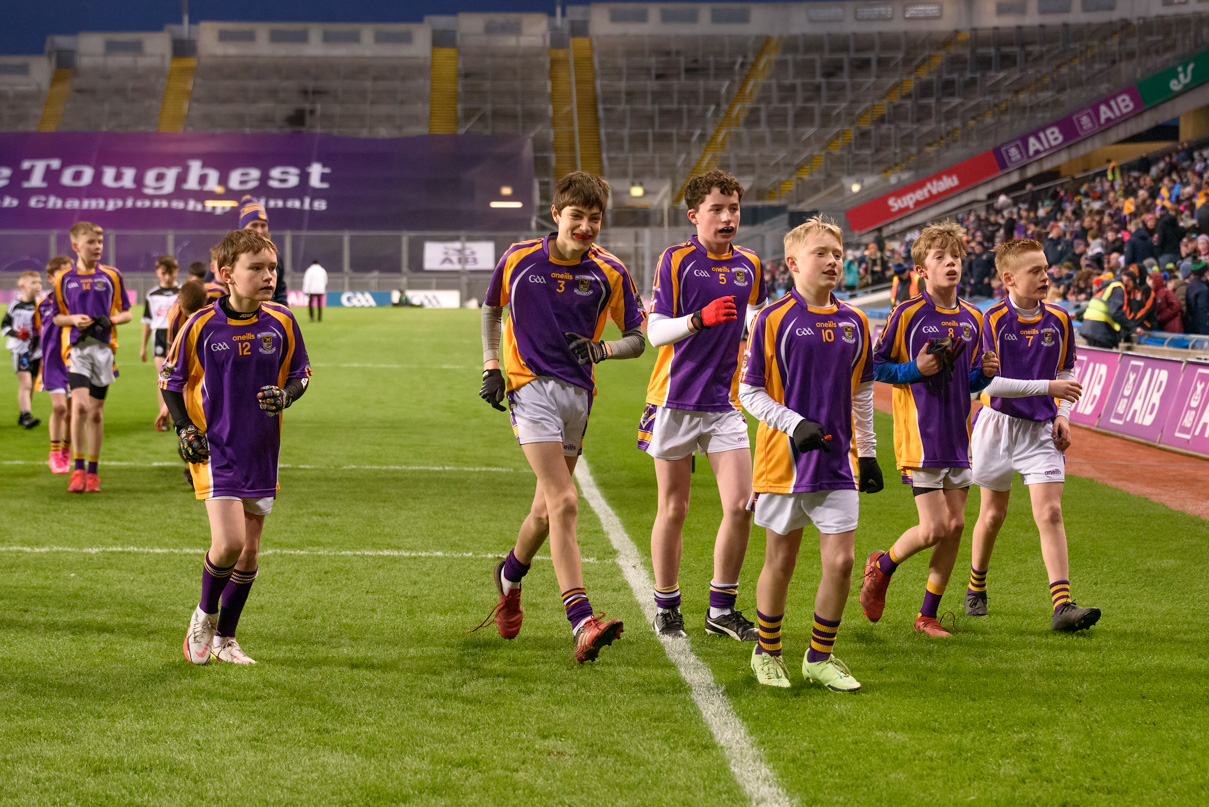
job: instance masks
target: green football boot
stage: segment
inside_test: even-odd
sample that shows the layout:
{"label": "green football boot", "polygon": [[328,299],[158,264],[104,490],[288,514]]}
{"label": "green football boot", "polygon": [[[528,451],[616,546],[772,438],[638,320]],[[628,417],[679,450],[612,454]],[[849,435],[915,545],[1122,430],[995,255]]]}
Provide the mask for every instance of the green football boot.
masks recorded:
{"label": "green football boot", "polygon": [[751,661],[751,667],[756,676],[758,682],[763,685],[781,688],[791,688],[791,683],[788,669],[780,655],[758,654],[759,644],[753,650]]}
{"label": "green football boot", "polygon": [[853,676],[845,664],[834,656],[830,656],[827,660],[816,662],[808,662],[804,657],[802,669],[803,676],[808,680],[814,681],[835,692],[856,692],[861,689],[861,685]]}

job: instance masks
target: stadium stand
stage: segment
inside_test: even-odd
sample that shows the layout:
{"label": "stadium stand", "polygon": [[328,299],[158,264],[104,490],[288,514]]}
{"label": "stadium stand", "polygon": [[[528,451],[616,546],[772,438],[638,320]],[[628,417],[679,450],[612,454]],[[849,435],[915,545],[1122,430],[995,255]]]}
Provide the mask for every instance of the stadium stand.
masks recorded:
{"label": "stadium stand", "polygon": [[37,57],[0,57],[0,131],[35,131],[38,127],[51,77],[50,66],[46,59]]}
{"label": "stadium stand", "polygon": [[172,41],[167,31],[151,33],[119,34],[81,33],[77,38],[74,73],[71,77],[70,91],[63,104],[62,118],[55,131],[147,131],[156,129],[172,52]]}

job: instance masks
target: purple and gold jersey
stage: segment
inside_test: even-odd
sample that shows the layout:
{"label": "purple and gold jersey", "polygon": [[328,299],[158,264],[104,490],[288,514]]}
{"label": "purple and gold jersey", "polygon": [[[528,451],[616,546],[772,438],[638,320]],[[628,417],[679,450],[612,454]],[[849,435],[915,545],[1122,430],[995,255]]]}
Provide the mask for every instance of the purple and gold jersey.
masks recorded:
{"label": "purple and gold jersey", "polygon": [[[93,270],[81,269],[77,266],[59,274],[54,281],[53,294],[58,306],[58,315],[85,315],[95,318],[103,315],[112,318],[122,311],[129,310],[130,304],[121,273],[115,268],[99,264]],[[116,329],[110,328],[101,341],[106,341],[115,352],[117,347]],[[79,330],[71,327],[68,339],[73,344],[78,340]]]}
{"label": "purple and gold jersey", "polygon": [[298,324],[287,307],[264,301],[254,317],[244,320],[230,319],[217,301],[189,318],[171,347],[160,375],[159,388],[183,393],[190,419],[208,438],[211,456],[207,464],[191,464],[196,498],[205,499],[215,495],[254,498],[274,496],[277,486],[281,416],[270,417],[258,407],[257,394],[263,385],[284,387],[288,378],[309,378],[311,370]]}
{"label": "purple and gold jersey", "polygon": [[722,297],[734,296],[739,315],[736,320],[702,330],[678,342],[661,346],[648,386],[646,404],[696,411],[723,411],[740,408],[738,401],[739,370],[741,361],[740,346],[745,325],[745,307],[762,305],[768,298],[760,258],[750,250],[735,246],[729,256],[710,254],[693,235],[690,241],[666,250],[661,257],[655,279],[652,313],[668,317],[683,317]]}
{"label": "purple and gold jersey", "polygon": [[810,307],[794,289],[787,295],[766,307],[753,321],[741,383],[762,387],[774,401],[821,425],[832,438],[829,451],[798,452],[790,436],[760,423],[757,431],[752,490],[757,493],[796,493],[829,490],[856,489],[854,430],[852,400],[857,385],[874,379],[868,319],[863,311],[832,298],[829,306],[822,308]]}
{"label": "purple and gold jersey", "polygon": [[915,383],[893,385],[894,440],[896,464],[899,469],[920,468],[970,468],[970,372],[980,367],[982,312],[959,298],[957,308],[939,308],[926,291],[894,308],[875,348],[873,361],[875,366],[885,363],[901,364],[913,361],[931,338],[952,338],[961,345],[949,384],[944,384],[938,374]]}
{"label": "purple and gold jersey", "polygon": [[[1009,299],[1005,299],[985,312],[983,331],[983,347],[997,352],[1000,364],[999,376],[1010,379],[1055,380],[1059,371],[1073,369],[1076,360],[1075,341],[1071,317],[1063,307],[1043,302],[1039,315],[1025,319]],[[1042,422],[1056,418],[1057,400],[1047,396],[1034,396],[1018,398],[990,397],[984,394],[981,402],[1006,415],[1030,421]]]}
{"label": "purple and gold jersey", "polygon": [[553,377],[591,392],[595,390],[593,365],[580,365],[569,347],[567,332],[599,340],[609,317],[623,331],[641,326],[645,315],[632,280],[623,264],[614,255],[594,245],[577,261],[563,261],[550,256],[547,237],[513,244],[501,259],[492,276],[485,303],[490,306],[510,306],[510,315],[503,331],[502,354],[509,393],[540,377]]}
{"label": "purple and gold jersey", "polygon": [[38,378],[35,382],[36,388],[40,390],[65,389],[68,387],[68,358],[70,347],[67,331],[54,323],[54,317],[58,310],[58,305],[53,291],[39,303],[35,313],[35,325],[38,329],[42,351],[42,361]]}

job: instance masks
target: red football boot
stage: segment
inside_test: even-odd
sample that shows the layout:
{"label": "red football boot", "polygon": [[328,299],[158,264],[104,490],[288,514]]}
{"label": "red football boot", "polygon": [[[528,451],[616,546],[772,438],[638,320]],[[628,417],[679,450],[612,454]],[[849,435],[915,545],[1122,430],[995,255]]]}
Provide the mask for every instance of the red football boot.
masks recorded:
{"label": "red football boot", "polygon": [[598,657],[601,649],[619,638],[623,631],[623,623],[619,620],[610,620],[604,621],[605,614],[601,613],[600,619],[594,616],[586,620],[575,637],[574,655],[577,663],[594,660]]}
{"label": "red football boot", "polygon": [[878,559],[885,553],[880,551],[874,551],[868,556],[864,569],[864,575],[859,596],[859,601],[863,615],[870,621],[875,623],[880,620],[884,610],[886,594],[890,580],[890,576],[881,571],[877,563]]}
{"label": "red football boot", "polygon": [[511,639],[517,636],[521,627],[523,619],[523,610],[521,604],[521,589],[520,585],[508,590],[504,590],[502,582],[502,573],[505,563],[502,559],[496,566],[494,572],[494,577],[499,599],[494,613],[495,623],[500,636],[506,639]]}
{"label": "red football boot", "polygon": [[99,474],[89,473],[86,476],[86,481],[85,492],[101,492]]}
{"label": "red football boot", "polygon": [[923,633],[929,636],[941,638],[946,637],[950,637],[954,634],[944,628],[935,617],[926,617],[922,615],[918,615],[914,625],[914,632]]}
{"label": "red football boot", "polygon": [[68,490],[69,493],[81,493],[85,492],[86,484],[86,472],[82,469],[76,469],[72,471],[69,481]]}

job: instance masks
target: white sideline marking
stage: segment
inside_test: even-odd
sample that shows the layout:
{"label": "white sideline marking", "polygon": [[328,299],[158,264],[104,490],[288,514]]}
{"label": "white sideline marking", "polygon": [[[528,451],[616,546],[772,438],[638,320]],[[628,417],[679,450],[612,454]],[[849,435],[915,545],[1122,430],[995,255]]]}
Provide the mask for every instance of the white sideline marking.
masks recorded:
{"label": "white sideline marking", "polygon": [[[723,688],[715,683],[710,668],[693,653],[688,640],[660,638],[667,655],[691,689],[693,699],[719,745],[723,749],[734,777],[747,794],[752,805],[789,805],[794,803],[779,786],[773,773],[764,763],[762,755],[724,695]],[[617,561],[648,622],[654,621],[655,610],[651,595],[654,582],[644,567],[636,547],[615,513],[604,499],[592,476],[586,461],[581,457],[574,472],[586,500],[597,514],[608,537],[618,555]]]}
{"label": "white sideline marking", "polygon": [[[493,472],[516,473],[516,469],[495,467],[457,466],[383,465],[329,465],[291,464],[280,464],[278,468],[285,469],[318,470],[333,471],[356,470],[428,471],[453,472]],[[104,461],[102,465],[125,467],[182,467],[182,462],[148,462],[142,463],[119,461]],[[8,460],[0,461],[0,465],[45,465],[46,461],[30,461]]]}
{"label": "white sideline marking", "polygon": [[[465,559],[486,560],[500,560],[500,554],[461,553],[432,551],[379,550],[321,550],[265,549],[260,551],[259,555],[349,556]],[[204,554],[205,548],[194,549],[142,547],[72,547],[50,546],[44,547],[0,546],[0,552],[10,552],[34,554],[61,553],[88,554],[115,553],[166,554],[184,554],[189,555]],[[592,557],[583,557],[581,562],[592,564],[602,562]],[[535,560],[549,561],[551,557],[538,555]]]}
{"label": "white sideline marking", "polygon": [[377,369],[422,370],[468,370],[476,368],[469,365],[454,365],[450,364],[432,365],[406,364],[348,363],[321,363],[312,365],[312,367],[325,368],[354,368]]}

